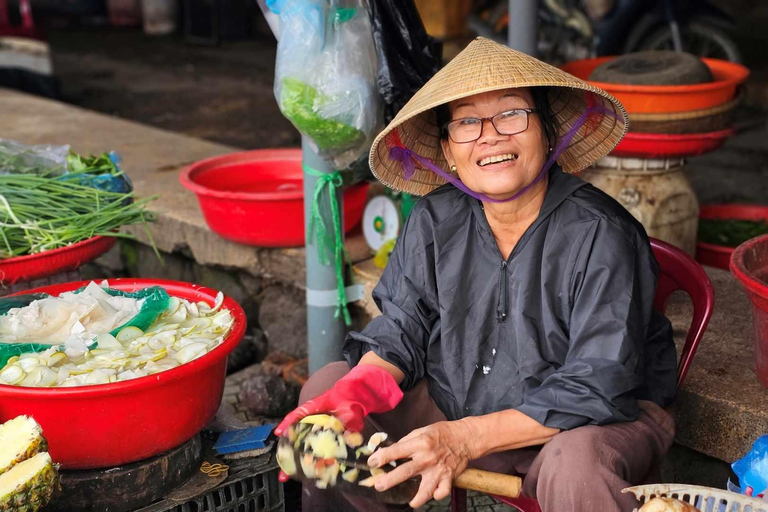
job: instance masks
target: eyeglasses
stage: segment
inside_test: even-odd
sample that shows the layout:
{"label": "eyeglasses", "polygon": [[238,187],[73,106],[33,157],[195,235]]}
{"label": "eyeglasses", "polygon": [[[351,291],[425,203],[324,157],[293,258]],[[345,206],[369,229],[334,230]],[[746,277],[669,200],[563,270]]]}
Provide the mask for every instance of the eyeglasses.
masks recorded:
{"label": "eyeglasses", "polygon": [[455,143],[467,143],[475,141],[481,137],[485,120],[490,120],[497,132],[502,135],[514,135],[525,131],[528,127],[529,121],[528,122],[529,114],[538,112],[538,109],[524,108],[526,109],[516,109],[502,112],[491,117],[480,118],[474,117],[461,118],[448,122],[444,126],[448,133],[451,140]]}

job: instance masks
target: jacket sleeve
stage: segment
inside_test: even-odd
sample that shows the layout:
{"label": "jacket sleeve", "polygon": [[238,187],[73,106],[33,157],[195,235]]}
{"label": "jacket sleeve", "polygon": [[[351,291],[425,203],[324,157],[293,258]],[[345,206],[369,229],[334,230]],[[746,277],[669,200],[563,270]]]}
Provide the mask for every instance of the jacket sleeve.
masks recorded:
{"label": "jacket sleeve", "polygon": [[371,350],[383,359],[399,368],[406,375],[401,387],[405,390],[409,389],[425,375],[427,345],[438,317],[436,303],[431,222],[430,214],[417,205],[411,213],[395,246],[383,274],[372,295],[375,302],[382,314],[374,319],[360,332],[348,333],[343,349],[343,355],[351,366],[356,365],[364,354]]}
{"label": "jacket sleeve", "polygon": [[640,412],[634,391],[641,385],[643,350],[653,309],[653,300],[659,270],[651,251],[649,242],[641,227],[603,218],[595,221],[577,255],[570,281],[570,302],[569,343],[564,364],[545,373],[539,385],[531,388],[524,395],[522,404],[517,409],[546,426],[566,430],[589,424],[602,424],[636,420]]}

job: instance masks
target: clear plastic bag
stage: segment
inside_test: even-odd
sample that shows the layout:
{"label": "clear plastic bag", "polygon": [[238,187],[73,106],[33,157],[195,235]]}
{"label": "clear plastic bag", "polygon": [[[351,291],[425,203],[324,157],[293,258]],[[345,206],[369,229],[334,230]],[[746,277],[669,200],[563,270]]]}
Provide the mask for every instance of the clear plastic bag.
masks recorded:
{"label": "clear plastic bag", "polygon": [[25,145],[15,141],[4,139],[0,139],[0,174],[7,174],[11,172],[17,172],[17,170],[25,167],[43,169],[62,173],[66,172],[66,167],[67,157],[70,150],[70,146],[37,145],[31,146]]}
{"label": "clear plastic bag", "polygon": [[381,127],[382,103],[377,90],[376,80],[378,69],[376,52],[366,0],[271,0],[266,3],[280,18],[280,39],[278,45],[274,92],[281,111],[300,132],[312,140],[319,154],[327,159],[337,168],[345,168],[368,149],[373,138]]}

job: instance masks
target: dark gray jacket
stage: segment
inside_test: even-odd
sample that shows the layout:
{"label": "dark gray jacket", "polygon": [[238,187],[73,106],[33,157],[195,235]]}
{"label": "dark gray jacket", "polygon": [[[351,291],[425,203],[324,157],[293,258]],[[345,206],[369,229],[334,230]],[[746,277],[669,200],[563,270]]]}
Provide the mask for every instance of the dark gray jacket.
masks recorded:
{"label": "dark gray jacket", "polygon": [[676,389],[676,357],[670,322],[652,309],[658,271],[644,228],[616,201],[589,184],[554,167],[550,172],[548,190],[539,216],[520,239],[508,261],[504,261],[490,229],[480,202],[448,184],[417,201],[373,296],[382,313],[360,333],[349,333],[343,350],[346,358],[352,366],[369,350],[401,369],[406,376],[402,386],[406,391],[419,380],[427,377],[430,394],[449,420],[514,408],[548,427],[568,429],[586,425],[636,420],[639,399],[651,400],[664,407],[673,401]]}

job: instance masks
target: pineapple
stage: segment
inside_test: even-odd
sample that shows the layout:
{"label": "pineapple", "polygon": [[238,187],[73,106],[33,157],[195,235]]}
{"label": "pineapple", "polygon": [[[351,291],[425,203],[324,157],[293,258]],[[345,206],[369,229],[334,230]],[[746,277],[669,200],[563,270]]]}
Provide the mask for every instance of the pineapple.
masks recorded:
{"label": "pineapple", "polygon": [[34,456],[39,453],[47,451],[47,442],[43,436],[41,426],[33,419],[26,416],[20,416],[0,425],[0,476],[19,463]]}
{"label": "pineapple", "polygon": [[0,475],[0,512],[35,512],[46,505],[49,501],[54,490],[58,485],[58,466],[53,463],[49,454],[44,452],[36,455],[31,458],[17,464],[11,469]]}

